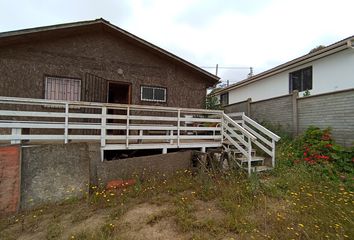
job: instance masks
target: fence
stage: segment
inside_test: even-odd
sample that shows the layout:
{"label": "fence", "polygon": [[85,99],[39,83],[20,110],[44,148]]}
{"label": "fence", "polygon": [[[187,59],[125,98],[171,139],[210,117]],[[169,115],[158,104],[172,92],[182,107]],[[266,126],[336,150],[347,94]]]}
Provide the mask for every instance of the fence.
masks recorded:
{"label": "fence", "polygon": [[250,98],[249,100],[229,105],[225,107],[225,112],[230,113],[243,111],[246,115],[259,122],[266,122],[275,125],[281,126],[283,130],[295,136],[304,132],[311,125],[323,128],[331,127],[334,139],[341,145],[349,146],[353,144],[354,140],[354,89],[348,89],[348,90],[332,92],[305,97],[299,97],[297,91],[291,94],[254,102]]}

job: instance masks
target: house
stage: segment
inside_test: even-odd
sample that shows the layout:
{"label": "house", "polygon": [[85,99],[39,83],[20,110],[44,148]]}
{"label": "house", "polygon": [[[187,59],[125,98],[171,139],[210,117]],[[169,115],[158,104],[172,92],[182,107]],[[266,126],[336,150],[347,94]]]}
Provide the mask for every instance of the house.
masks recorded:
{"label": "house", "polygon": [[148,105],[155,105],[173,107],[187,107],[202,108],[205,101],[206,89],[216,84],[219,78],[183,59],[148,42],[102,19],[97,20],[71,23],[0,33],[0,96],[56,100],[61,100]]}
{"label": "house", "polygon": [[291,93],[296,90],[302,95],[307,89],[311,95],[314,95],[354,88],[354,35],[317,51],[305,55],[285,63],[222,89],[215,91],[214,95],[219,97],[223,106],[244,101],[250,98],[254,101],[258,101],[281,96]]}

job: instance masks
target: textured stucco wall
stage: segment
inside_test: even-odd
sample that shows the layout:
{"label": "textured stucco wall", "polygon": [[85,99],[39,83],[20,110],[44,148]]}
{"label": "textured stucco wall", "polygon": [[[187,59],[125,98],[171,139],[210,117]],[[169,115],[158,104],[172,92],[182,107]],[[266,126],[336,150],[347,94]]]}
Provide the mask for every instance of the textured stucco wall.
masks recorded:
{"label": "textured stucco wall", "polygon": [[[106,101],[107,81],[118,81],[132,84],[132,104],[139,104],[158,105],[176,107],[188,107],[199,108],[203,106],[206,93],[207,82],[202,75],[196,73],[185,67],[126,40],[98,30],[96,32],[86,33],[63,37],[56,36],[55,38],[0,47],[0,96],[26,97],[33,98],[44,98],[44,79],[45,75],[69,77],[81,79],[81,100],[90,102],[95,95],[95,101]],[[158,103],[140,101],[140,85],[167,87],[167,103]],[[99,77],[101,82],[93,81],[86,74],[92,74]],[[123,69],[123,74],[119,74],[119,69]]]}
{"label": "textured stucco wall", "polygon": [[191,163],[192,151],[182,151],[184,152],[179,152],[164,154],[155,155],[140,157],[124,159],[109,161],[105,161],[97,166],[97,175],[100,180],[104,183],[111,180],[118,179],[123,179],[130,178],[136,174],[142,177],[147,176],[153,175],[158,173],[167,175],[172,174],[177,170],[185,169],[189,169],[191,167]]}
{"label": "textured stucco wall", "polygon": [[84,193],[88,191],[88,185],[90,177],[90,158],[87,144],[83,143],[74,143],[70,144],[53,144],[22,147],[21,199],[21,209],[28,209],[44,203],[50,203],[62,201],[69,198],[76,197],[81,197]]}

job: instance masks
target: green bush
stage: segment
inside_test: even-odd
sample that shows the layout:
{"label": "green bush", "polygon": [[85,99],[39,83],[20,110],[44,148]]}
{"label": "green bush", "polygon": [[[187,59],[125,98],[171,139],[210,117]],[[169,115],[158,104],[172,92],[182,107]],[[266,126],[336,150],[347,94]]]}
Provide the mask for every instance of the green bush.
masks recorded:
{"label": "green bush", "polygon": [[290,165],[299,164],[304,164],[320,170],[322,174],[334,179],[339,179],[343,181],[353,181],[354,171],[354,147],[346,148],[336,144],[331,135],[331,128],[322,129],[315,127],[309,127],[304,134],[293,141],[288,142],[287,144],[283,144],[280,149],[282,158],[286,158],[289,162]]}

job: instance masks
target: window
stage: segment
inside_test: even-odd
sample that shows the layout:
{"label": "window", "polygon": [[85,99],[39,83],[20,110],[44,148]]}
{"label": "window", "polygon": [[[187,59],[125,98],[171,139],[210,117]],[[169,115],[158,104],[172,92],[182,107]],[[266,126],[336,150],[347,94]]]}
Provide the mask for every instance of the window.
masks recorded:
{"label": "window", "polygon": [[141,100],[144,101],[165,102],[166,102],[166,88],[156,87],[141,86]]}
{"label": "window", "polygon": [[81,84],[81,80],[77,79],[68,78],[62,77],[46,77],[45,80],[45,99],[56,100],[78,101],[80,101]]}
{"label": "window", "polygon": [[220,100],[221,106],[225,106],[229,104],[229,94],[228,92],[220,95]]}
{"label": "window", "polygon": [[300,92],[313,89],[312,88],[312,67],[306,67],[308,68],[301,69],[297,71],[289,73],[289,91],[290,93],[294,91],[294,90],[298,90]]}

